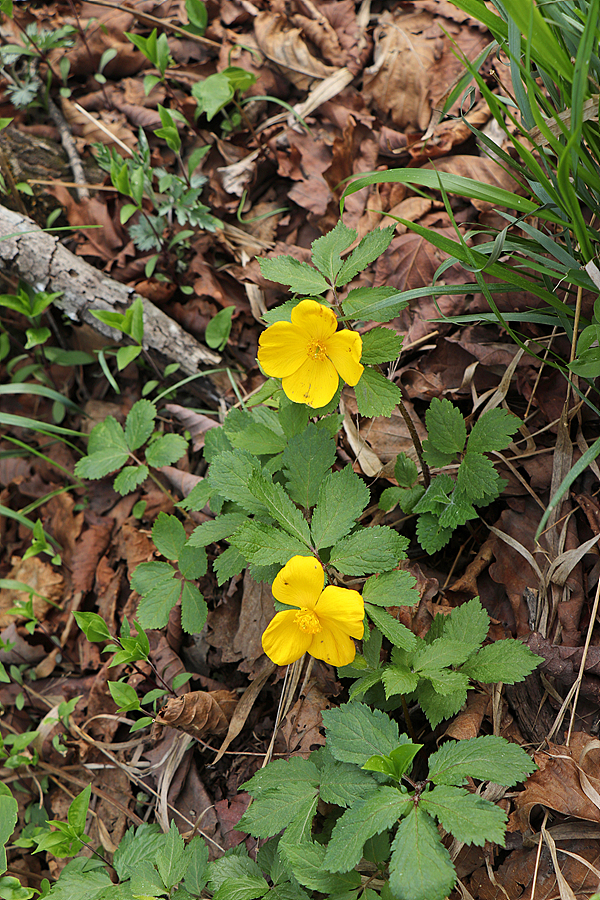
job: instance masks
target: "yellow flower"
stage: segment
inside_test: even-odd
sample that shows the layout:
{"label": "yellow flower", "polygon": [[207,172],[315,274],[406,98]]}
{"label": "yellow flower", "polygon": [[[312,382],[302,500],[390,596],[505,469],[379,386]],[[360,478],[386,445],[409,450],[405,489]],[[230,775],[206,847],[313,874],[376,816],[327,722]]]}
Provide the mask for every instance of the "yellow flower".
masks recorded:
{"label": "yellow flower", "polygon": [[354,659],[356,650],[352,638],[363,638],[364,602],[358,591],[328,585],[323,591],[324,572],[319,562],[314,557],[294,556],[277,575],[272,587],[273,596],[282,603],[300,608],[277,613],[263,634],[262,639],[263,650],[269,658],[279,666],[290,664],[298,659],[306,652],[335,666],[347,665]]}
{"label": "yellow flower", "polygon": [[259,340],[258,361],[267,375],[282,379],[282,387],[288,398],[294,402],[307,404],[315,409],[325,406],[334,396],[339,384],[339,376],[352,387],[358,383],[364,368],[360,363],[362,352],[362,340],[358,333],[344,329],[336,332],[337,318],[332,310],[313,300],[304,299],[291,312],[291,322],[282,321],[274,323],[262,333]]}

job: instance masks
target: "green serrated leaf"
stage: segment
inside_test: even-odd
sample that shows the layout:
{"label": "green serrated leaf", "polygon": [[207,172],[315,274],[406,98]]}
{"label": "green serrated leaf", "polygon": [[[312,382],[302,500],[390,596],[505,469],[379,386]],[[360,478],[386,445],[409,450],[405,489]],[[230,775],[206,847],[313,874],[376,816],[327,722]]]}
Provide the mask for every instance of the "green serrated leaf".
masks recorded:
{"label": "green serrated leaf", "polygon": [[494,467],[493,463],[489,458],[478,453],[467,452],[460,464],[457,476],[457,488],[470,500],[475,502],[499,493],[498,488],[499,476]]}
{"label": "green serrated leaf", "polygon": [[436,691],[431,682],[426,679],[421,679],[416,690],[416,697],[432,728],[436,727],[440,722],[453,716],[461,710],[467,699],[467,691],[466,686],[461,690],[445,695]]}
{"label": "green serrated leaf", "polygon": [[114,490],[123,495],[129,494],[142,484],[149,475],[148,467],[144,465],[135,465],[133,466],[125,466],[115,478],[113,485]]}
{"label": "green serrated leaf", "polygon": [[307,841],[292,846],[286,843],[285,848],[285,856],[290,865],[295,878],[304,886],[332,896],[359,886],[361,882],[360,874],[354,871],[343,874],[332,874],[326,871],[325,862],[326,848],[322,845]]}
{"label": "green serrated leaf", "polygon": [[[254,802],[244,814],[238,824],[239,830],[248,832],[256,837],[270,837],[285,828],[300,814],[313,816],[316,809],[317,797],[318,773],[312,780],[291,780],[279,782],[277,786],[260,790]],[[253,778],[245,787],[254,796],[257,791],[256,784]]]}
{"label": "green serrated leaf", "polygon": [[[279,453],[286,447],[286,442],[283,432],[275,414],[265,408],[259,408],[251,412],[238,409],[231,410],[226,417],[223,428],[232,446],[239,449],[248,451],[256,456]],[[268,422],[259,420],[258,414],[263,409],[270,415]]]}
{"label": "green serrated leaf", "polygon": [[352,244],[358,235],[354,229],[345,226],[340,218],[334,228],[325,235],[312,243],[312,260],[314,265],[329,282],[333,285],[343,263],[340,254]]}
{"label": "green serrated leaf", "polygon": [[148,445],[145,455],[147,464],[158,469],[162,466],[171,465],[179,460],[186,452],[188,448],[188,443],[185,438],[179,435],[171,434],[167,434],[159,437]]}
{"label": "green serrated leaf", "polygon": [[272,281],[289,286],[291,291],[298,294],[311,295],[318,295],[326,291],[329,287],[327,282],[320,273],[306,262],[302,262],[290,256],[281,256],[273,259],[260,259],[259,263],[262,275]]}
{"label": "green serrated leaf", "polygon": [[[325,432],[313,423],[309,423],[302,432],[291,437],[283,453],[282,468],[287,481],[287,490],[292,500],[307,510],[316,504],[321,485],[333,466],[336,454],[335,441]],[[302,408],[297,404],[293,404],[293,408]]]}
{"label": "green serrated leaf", "polygon": [[398,386],[386,378],[377,369],[366,367],[359,381],[354,389],[360,415],[371,418],[381,416],[390,417],[397,404],[401,399],[401,392]]}
{"label": "green serrated leaf", "polygon": [[416,689],[419,679],[407,666],[393,665],[389,665],[384,668],[381,678],[385,691],[386,699],[394,695],[411,693]]}
{"label": "green serrated leaf", "polygon": [[541,658],[535,654],[520,641],[512,639],[494,641],[493,643],[481,648],[479,652],[470,657],[461,668],[461,672],[473,679],[485,683],[502,682],[512,684],[523,680],[541,663]]}
{"label": "green serrated leaf", "polygon": [[369,774],[353,765],[337,761],[328,752],[326,760],[320,775],[320,786],[319,791],[321,799],[326,803],[331,803],[343,807],[350,807],[357,800],[366,798],[378,789],[378,785]]}
{"label": "green serrated leaf", "polygon": [[174,822],[171,822],[171,826],[166,835],[166,839],[156,854],[155,860],[158,871],[164,885],[170,891],[184,877],[189,859],[185,857],[185,844]]}
{"label": "green serrated leaf", "polygon": [[444,900],[451,892],[456,880],[456,873],[448,851],[442,844],[438,830],[430,816],[418,807],[414,807],[401,822],[392,845],[392,853],[389,867],[391,891],[398,900]]}
{"label": "green serrated leaf", "polygon": [[[440,621],[443,636],[450,640],[463,643],[466,647],[470,647],[474,650],[480,647],[487,635],[490,622],[488,613],[483,609],[478,596],[452,610],[448,616],[440,615]],[[434,622],[438,619],[436,615]]]}
{"label": "green serrated leaf", "polygon": [[200,578],[206,574],[207,570],[207,558],[206,551],[202,548],[191,547],[187,542],[181,552],[178,561],[178,566],[181,573],[186,579],[193,580]]}
{"label": "green serrated leaf", "polygon": [[4,784],[0,784],[0,873],[6,872],[7,862],[5,846],[12,834],[17,821],[18,811],[18,803],[13,797],[8,786]]}
{"label": "green serrated leaf", "polygon": [[242,513],[229,513],[218,516],[213,520],[209,520],[203,523],[196,528],[190,537],[188,542],[191,547],[204,547],[230,537],[234,533],[247,521],[247,516]]}
{"label": "green serrated leaf", "polygon": [[500,807],[476,794],[470,793],[460,787],[445,785],[441,785],[421,795],[420,807],[438,820],[446,831],[451,833],[457,840],[478,846],[482,846],[488,841],[504,846],[507,818],[505,813]]}
{"label": "green serrated leaf", "polygon": [[174,516],[161,511],[158,516],[152,528],[152,538],[157,549],[165,558],[174,561],[178,560],[187,538],[185,530],[181,522]]}
{"label": "green serrated leaf", "polygon": [[416,579],[410,572],[402,570],[395,570],[382,574],[373,576],[366,581],[363,588],[363,601],[382,607],[404,606],[413,606],[420,601],[420,596],[416,589]]}
{"label": "green serrated leaf", "polygon": [[440,526],[438,518],[431,513],[424,513],[418,517],[416,530],[418,541],[426,552],[431,554],[442,548],[450,541],[454,529]]}
{"label": "green serrated leaf", "polygon": [[268,481],[261,473],[255,472],[250,477],[248,484],[248,490],[264,507],[268,512],[292,537],[310,547],[310,533],[308,524],[301,512],[294,504],[281,485],[277,483]]}
{"label": "green serrated leaf", "polygon": [[394,470],[394,475],[400,487],[411,488],[413,484],[417,481],[418,475],[418,470],[415,462],[411,459],[403,451],[397,455]]}
{"label": "green serrated leaf", "polygon": [[195,485],[187,496],[175,505],[179,508],[195,511],[202,511],[210,499],[211,490],[208,479],[202,479]]}
{"label": "green serrated leaf", "polygon": [[322,715],[324,724],[327,730],[327,746],[330,752],[337,760],[362,766],[373,755],[386,755],[410,739],[405,735],[399,736],[397,723],[389,718],[385,713],[377,709],[371,709],[365,705],[356,701],[352,701],[337,708],[323,711]]}
{"label": "green serrated leaf", "polygon": [[429,777],[435,784],[456,785],[460,786],[465,783],[468,777],[491,781],[506,786],[511,786],[517,783],[533,772],[537,767],[524,750],[517,745],[497,736],[489,735],[461,741],[449,741],[429,758]]}
{"label": "green serrated leaf", "polygon": [[342,305],[345,316],[362,322],[373,321],[383,323],[390,321],[398,316],[401,310],[407,306],[407,302],[401,299],[403,294],[394,288],[381,286],[373,288],[369,287],[363,287],[350,290]]}
{"label": "green serrated leaf", "polygon": [[336,282],[338,288],[348,283],[383,253],[388,247],[393,237],[395,230],[395,224],[382,229],[376,229],[365,236],[360,242],[358,246],[343,263]]}
{"label": "green serrated leaf", "polygon": [[503,450],[509,446],[513,435],[518,429],[521,423],[519,419],[504,409],[496,408],[484,413],[473,426],[467,442],[467,452],[484,453]]}
{"label": "green serrated leaf", "polygon": [[379,326],[374,328],[369,331],[362,334],[362,351],[361,362],[363,365],[383,363],[396,360],[399,356],[401,351],[403,338],[391,329]]}
{"label": "green serrated leaf", "polygon": [[206,622],[208,612],[208,608],[203,596],[197,587],[188,581],[184,581],[181,596],[181,622],[183,630],[189,634],[200,634]]}
{"label": "green serrated leaf", "polygon": [[453,640],[444,636],[424,646],[413,655],[413,670],[425,677],[432,673],[437,673],[440,669],[453,665],[461,665],[472,652],[472,647],[464,644],[461,640]]}
{"label": "green serrated leaf", "polygon": [[325,856],[324,865],[331,872],[346,872],[354,868],[362,858],[364,844],[370,838],[392,827],[396,822],[412,805],[412,798],[400,792],[396,787],[381,786],[366,799],[355,802],[337,821],[333,829],[331,837]]}
{"label": "green serrated leaf", "polygon": [[199,836],[195,836],[186,847],[185,853],[188,858],[188,863],[184,879],[184,887],[194,896],[200,896],[208,878],[208,859],[209,855],[208,846],[204,839]]}
{"label": "green serrated leaf", "polygon": [[414,635],[410,630],[382,608],[365,602],[365,611],[369,617],[386,638],[395,646],[407,651],[412,651],[416,645],[416,639]]}
{"label": "green serrated leaf", "polygon": [[384,489],[380,497],[378,505],[380,509],[386,512],[391,511],[399,502],[402,496],[407,491],[403,488],[392,486],[392,487]]}
{"label": "green serrated leaf", "polygon": [[240,573],[247,567],[248,563],[245,557],[234,547],[229,547],[221,554],[217,558],[213,563],[213,568],[216,575],[218,585],[221,586],[231,578]]}
{"label": "green serrated leaf", "polygon": [[244,557],[248,562],[258,566],[267,566],[275,564],[284,565],[295,555],[302,555],[306,556],[309,552],[306,545],[278,528],[247,520],[230,538],[230,542]]}
{"label": "green serrated leaf", "polygon": [[466,428],[464,419],[459,409],[446,399],[433,398],[426,413],[426,425],[428,433],[428,438],[433,447],[446,454],[451,453],[456,454],[463,450],[466,439]]}
{"label": "green serrated leaf", "polygon": [[409,541],[387,526],[375,526],[368,528],[363,528],[338,542],[332,550],[329,562],[342,573],[350,575],[363,575],[375,572],[381,573],[395,568],[400,560],[404,558]]}
{"label": "green serrated leaf", "polygon": [[141,596],[138,612],[139,621],[143,628],[161,628],[167,624],[170,611],[178,600],[181,592],[181,581],[177,579],[172,566],[167,563],[151,562],[138,564],[131,578],[131,585]]}
{"label": "green serrated leaf", "polygon": [[314,511],[311,526],[312,536],[317,549],[332,546],[349,532],[369,501],[370,492],[362,479],[352,471],[351,465],[327,476],[320,486],[317,505]]}
{"label": "green serrated leaf", "polygon": [[[248,490],[248,483],[253,473],[260,471],[260,464],[256,457],[245,451],[236,450],[221,452],[211,463],[209,471],[209,479],[211,487],[215,492],[228,500],[234,501],[251,513],[266,514],[267,508]],[[213,428],[209,434],[218,430]]]}
{"label": "green serrated leaf", "polygon": [[246,852],[242,855],[236,847],[233,851],[229,850],[227,854],[212,862],[209,869],[209,883],[210,889],[214,892],[220,889],[226,881],[235,881],[236,879],[253,878],[261,877],[261,873],[259,868],[255,861],[249,858]]}

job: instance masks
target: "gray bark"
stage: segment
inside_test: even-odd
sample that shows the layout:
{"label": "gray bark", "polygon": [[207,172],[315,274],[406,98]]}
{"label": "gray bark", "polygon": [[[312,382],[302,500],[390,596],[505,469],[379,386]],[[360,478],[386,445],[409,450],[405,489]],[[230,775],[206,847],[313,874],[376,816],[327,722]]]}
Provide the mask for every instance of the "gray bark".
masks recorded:
{"label": "gray bark", "polygon": [[[138,295],[129,287],[116,281],[71,252],[61,244],[58,237],[44,231],[31,219],[0,205],[0,270],[8,277],[19,277],[38,291],[62,292],[54,305],[65,313],[70,320],[77,324],[86,323],[117,344],[123,337],[120,333],[98,321],[91,313],[92,309],[124,312]],[[195,374],[203,368],[219,365],[221,357],[201,344],[148,300],[142,297],[144,308],[144,348],[160,354],[169,361],[178,362],[185,374]]]}

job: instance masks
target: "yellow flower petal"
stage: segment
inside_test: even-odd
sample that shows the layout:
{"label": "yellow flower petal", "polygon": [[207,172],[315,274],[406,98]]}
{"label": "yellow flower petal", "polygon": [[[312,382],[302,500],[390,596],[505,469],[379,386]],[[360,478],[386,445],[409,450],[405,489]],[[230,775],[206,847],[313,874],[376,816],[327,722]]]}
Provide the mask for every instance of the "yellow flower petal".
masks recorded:
{"label": "yellow flower petal", "polygon": [[307,299],[301,301],[291,312],[292,324],[302,330],[306,335],[308,341],[318,340],[325,341],[333,335],[337,328],[337,319],[335,314],[332,310],[313,300]]}
{"label": "yellow flower petal", "polygon": [[294,402],[306,404],[313,408],[319,408],[326,405],[334,396],[339,384],[338,374],[333,364],[326,356],[320,359],[307,359],[299,369],[289,376],[282,379],[282,387],[287,397]]}
{"label": "yellow flower petal", "polygon": [[258,361],[268,376],[282,378],[291,375],[301,367],[308,357],[307,348],[309,338],[290,322],[276,322],[264,331],[259,338]]}
{"label": "yellow flower petal", "polygon": [[303,633],[296,623],[297,611],[291,610],[284,612],[277,613],[268,626],[262,636],[262,644],[264,652],[276,665],[281,666],[291,664],[301,657],[307,650],[315,635]]}
{"label": "yellow flower petal", "polygon": [[362,596],[356,591],[335,586],[327,586],[317,601],[315,610],[325,629],[329,627],[330,623],[345,630],[350,635],[355,638],[362,638],[364,631],[364,602]]}
{"label": "yellow flower petal", "polygon": [[277,575],[272,586],[273,597],[283,603],[301,608],[313,610],[323,590],[324,580],[324,573],[321,564],[313,557],[306,557],[297,555],[292,558]]}
{"label": "yellow flower petal", "polygon": [[348,385],[356,386],[365,368],[359,363],[362,353],[362,339],[358,333],[346,329],[336,332],[326,343],[326,353],[341,377]]}
{"label": "yellow flower petal", "polygon": [[319,633],[311,636],[312,640],[307,649],[311,655],[332,665],[339,666],[347,665],[354,660],[356,652],[354,643],[344,628],[335,623],[323,622],[323,630]]}

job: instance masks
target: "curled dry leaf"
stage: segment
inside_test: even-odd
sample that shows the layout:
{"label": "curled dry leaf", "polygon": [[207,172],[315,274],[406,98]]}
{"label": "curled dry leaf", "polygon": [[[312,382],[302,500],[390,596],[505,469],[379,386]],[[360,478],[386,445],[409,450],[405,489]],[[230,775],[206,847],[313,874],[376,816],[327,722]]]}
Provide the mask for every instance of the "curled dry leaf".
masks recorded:
{"label": "curled dry leaf", "polygon": [[[27,584],[37,593],[33,594],[33,612],[38,620],[43,621],[47,612],[52,604],[60,604],[63,597],[64,587],[64,579],[62,575],[54,570],[51,564],[45,562],[38,557],[32,557],[24,561],[16,559],[12,568],[6,578]],[[10,589],[1,589],[0,594],[0,628],[4,628],[14,621],[18,621],[18,617],[9,614],[5,611],[28,600],[27,594],[21,591]]]}
{"label": "curled dry leaf", "polygon": [[312,55],[302,37],[300,28],[291,28],[286,17],[266,11],[258,14],[254,23],[255,36],[259,48],[268,59],[277,65],[285,76],[297,87],[302,90],[308,89],[316,79],[324,79],[335,72],[335,67],[328,66]]}
{"label": "curled dry leaf", "polygon": [[177,698],[170,698],[165,706],[160,711],[155,720],[157,727],[165,726],[177,729],[198,738],[208,734],[221,734],[226,732],[230,721],[238,701],[237,694],[229,691],[221,690],[212,692],[194,691]]}
{"label": "curled dry leaf", "polygon": [[178,404],[174,404],[170,403],[165,405],[165,410],[175,416],[178,420],[190,433],[194,451],[200,450],[204,445],[204,440],[206,432],[212,428],[219,426],[219,422],[213,418],[197,413]]}

